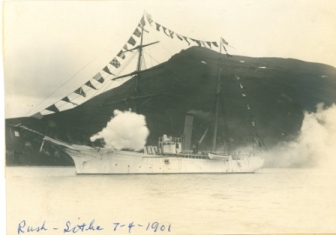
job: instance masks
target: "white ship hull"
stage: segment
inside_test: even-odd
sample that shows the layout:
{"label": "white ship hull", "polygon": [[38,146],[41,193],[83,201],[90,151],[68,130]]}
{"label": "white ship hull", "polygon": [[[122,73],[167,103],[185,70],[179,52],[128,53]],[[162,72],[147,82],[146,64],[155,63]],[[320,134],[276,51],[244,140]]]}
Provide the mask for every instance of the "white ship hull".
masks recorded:
{"label": "white ship hull", "polygon": [[75,164],[76,170],[76,174],[202,174],[210,174],[219,173],[223,174],[236,173],[253,173],[262,167],[264,163],[264,159],[256,156],[248,157],[238,160],[211,160],[205,156],[191,155],[172,155],[168,156],[160,155],[151,155],[134,152],[108,150],[98,151],[95,149],[78,150],[65,148],[67,149],[64,149],[72,158]]}

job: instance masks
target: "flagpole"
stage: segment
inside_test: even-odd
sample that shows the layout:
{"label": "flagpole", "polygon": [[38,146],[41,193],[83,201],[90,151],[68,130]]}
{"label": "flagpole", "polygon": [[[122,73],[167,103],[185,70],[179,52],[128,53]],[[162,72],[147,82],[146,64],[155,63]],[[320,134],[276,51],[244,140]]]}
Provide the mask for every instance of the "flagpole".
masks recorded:
{"label": "flagpole", "polygon": [[220,80],[221,72],[221,61],[222,45],[221,38],[219,44],[220,49],[219,53],[218,68],[217,84],[216,93],[216,100],[215,117],[215,123],[214,130],[213,143],[212,152],[215,153],[216,151],[217,133],[218,125],[219,107],[220,90],[221,86]]}
{"label": "flagpole", "polygon": [[[141,71],[142,54],[143,36],[144,30],[142,25],[141,30],[141,36],[140,45],[138,49],[139,51],[138,61],[137,66],[137,70],[138,72]],[[137,74],[135,82],[135,93],[136,97],[140,95],[139,84],[139,82],[141,78],[141,73]],[[135,102],[134,107],[134,111],[137,112],[138,107],[137,102]]]}

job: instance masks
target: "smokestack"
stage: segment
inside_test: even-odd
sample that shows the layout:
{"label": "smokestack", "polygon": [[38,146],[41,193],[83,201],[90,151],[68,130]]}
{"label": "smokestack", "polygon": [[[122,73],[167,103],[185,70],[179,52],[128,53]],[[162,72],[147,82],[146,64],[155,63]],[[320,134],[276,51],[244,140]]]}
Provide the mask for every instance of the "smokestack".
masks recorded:
{"label": "smokestack", "polygon": [[187,113],[185,119],[184,131],[183,136],[183,150],[191,150],[191,141],[192,133],[193,123],[194,115],[191,113]]}

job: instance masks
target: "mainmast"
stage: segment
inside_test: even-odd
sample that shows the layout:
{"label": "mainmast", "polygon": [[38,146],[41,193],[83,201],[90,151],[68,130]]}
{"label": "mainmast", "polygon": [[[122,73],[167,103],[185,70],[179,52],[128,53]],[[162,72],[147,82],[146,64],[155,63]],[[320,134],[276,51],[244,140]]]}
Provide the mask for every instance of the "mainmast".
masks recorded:
{"label": "mainmast", "polygon": [[216,94],[216,98],[215,115],[214,132],[213,141],[212,152],[215,153],[216,151],[216,147],[218,126],[219,111],[220,103],[221,84],[221,78],[220,80],[221,74],[221,62],[222,56],[221,58],[222,43],[220,39],[220,48],[218,64],[217,83]]}

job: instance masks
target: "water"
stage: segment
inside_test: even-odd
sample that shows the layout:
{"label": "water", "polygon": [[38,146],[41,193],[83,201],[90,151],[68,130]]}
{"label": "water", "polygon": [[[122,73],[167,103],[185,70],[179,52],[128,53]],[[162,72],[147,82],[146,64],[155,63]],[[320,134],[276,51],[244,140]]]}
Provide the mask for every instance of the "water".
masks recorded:
{"label": "water", "polygon": [[[41,226],[44,220],[48,231],[40,231],[39,234],[64,234],[63,230],[67,221],[73,224],[89,223],[95,218],[94,226],[100,225],[105,230],[77,232],[87,234],[154,234],[153,229],[146,230],[148,223],[158,222],[159,226],[164,225],[164,232],[158,230],[155,234],[210,234],[243,233],[319,233],[336,232],[336,193],[335,172],[301,169],[265,169],[255,174],[213,175],[131,175],[109,176],[75,176],[75,169],[71,167],[6,167],[7,217],[7,235],[17,234],[18,224],[23,220],[32,227]],[[132,221],[135,225],[129,233],[128,226]],[[115,222],[126,227],[118,227],[114,232]],[[171,225],[169,233],[167,225]]]}

